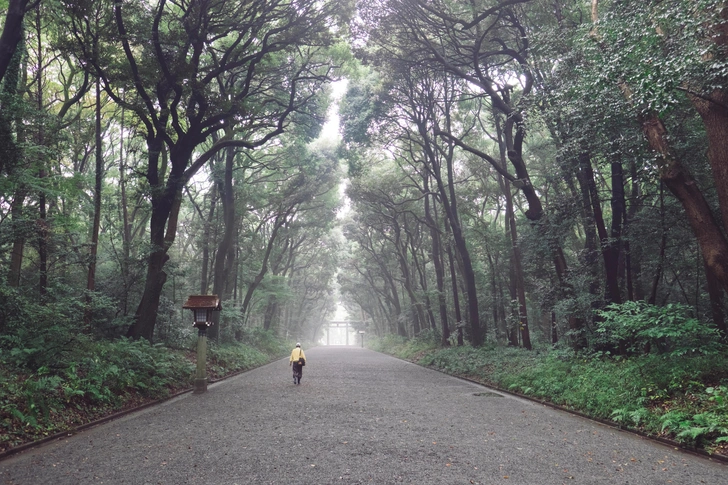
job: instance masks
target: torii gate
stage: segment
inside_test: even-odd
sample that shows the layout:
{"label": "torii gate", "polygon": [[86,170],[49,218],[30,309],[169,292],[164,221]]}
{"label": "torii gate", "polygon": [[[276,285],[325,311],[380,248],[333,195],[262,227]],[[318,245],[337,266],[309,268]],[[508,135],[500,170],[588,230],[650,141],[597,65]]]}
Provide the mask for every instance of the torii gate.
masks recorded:
{"label": "torii gate", "polygon": [[343,320],[339,321],[330,321],[325,325],[326,331],[326,346],[330,345],[330,328],[345,328],[345,345],[349,346],[349,337],[351,325],[353,323],[359,323],[358,321],[346,320],[346,321]]}

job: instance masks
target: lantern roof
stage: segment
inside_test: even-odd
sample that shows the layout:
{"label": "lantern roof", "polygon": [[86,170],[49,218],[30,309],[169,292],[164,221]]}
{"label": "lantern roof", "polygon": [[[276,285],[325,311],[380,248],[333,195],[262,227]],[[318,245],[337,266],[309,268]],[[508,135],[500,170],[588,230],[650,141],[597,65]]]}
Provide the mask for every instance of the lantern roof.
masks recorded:
{"label": "lantern roof", "polygon": [[185,309],[212,309],[218,311],[222,310],[220,298],[216,295],[190,295],[185,303],[182,308]]}

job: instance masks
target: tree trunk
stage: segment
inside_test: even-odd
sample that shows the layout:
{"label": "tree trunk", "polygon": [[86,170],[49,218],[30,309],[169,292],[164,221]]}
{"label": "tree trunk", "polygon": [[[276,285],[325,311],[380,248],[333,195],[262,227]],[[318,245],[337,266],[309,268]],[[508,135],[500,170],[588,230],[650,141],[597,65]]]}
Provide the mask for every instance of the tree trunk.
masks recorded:
{"label": "tree trunk", "polygon": [[455,196],[451,151],[446,161],[447,167],[447,184],[443,183],[439,165],[434,154],[430,153],[432,173],[437,184],[442,204],[445,211],[456,249],[463,264],[463,276],[468,299],[469,320],[471,343],[477,347],[483,344],[484,338],[480,323],[477,290],[472,261],[460,223]]}
{"label": "tree trunk", "polygon": [[[516,296],[518,303],[518,322],[521,341],[524,348],[531,350],[532,346],[530,338],[530,331],[528,319],[525,290],[525,285],[522,266],[522,258],[519,243],[510,182],[499,174],[498,177],[499,184],[506,200],[506,224],[512,251],[512,264]],[[496,126],[498,134],[501,162],[504,169],[506,164],[506,145],[503,139],[503,133],[500,126],[499,118],[496,113]],[[540,200],[538,204],[540,207]]]}
{"label": "tree trunk", "polygon": [[658,116],[653,114],[642,120],[642,125],[645,136],[651,148],[657,153],[660,178],[665,185],[682,204],[689,223],[696,237],[707,266],[712,272],[720,283],[724,291],[728,291],[728,243],[719,224],[714,217],[710,207],[699,188],[696,182],[678,159],[673,154],[669,146],[667,131]]}
{"label": "tree trunk", "polygon": [[718,281],[711,272],[709,268],[705,265],[706,279],[706,284],[708,292],[710,298],[711,310],[713,321],[721,336],[721,338],[725,340],[728,336],[728,327],[726,326],[724,306],[723,303],[723,292]]}
{"label": "tree trunk", "polygon": [[[150,183],[153,187],[152,196],[152,209],[150,221],[150,241],[152,250],[147,259],[147,268],[144,292],[136,311],[134,321],[127,332],[127,336],[135,339],[144,338],[149,341],[153,341],[154,331],[159,304],[167,275],[164,269],[164,264],[169,260],[168,249],[173,244],[176,234],[182,192],[181,181],[181,174],[173,172],[168,178],[164,188],[154,187],[157,175],[156,171],[163,153],[162,141],[156,139],[148,140],[149,154],[149,167],[153,173],[147,177],[152,179]],[[166,166],[166,160],[161,162]]]}
{"label": "tree trunk", "polygon": [[441,345],[444,347],[449,345],[450,332],[448,324],[447,305],[445,296],[443,258],[441,240],[437,222],[430,207],[430,197],[434,199],[434,195],[430,194],[429,183],[429,176],[427,171],[423,171],[424,208],[425,212],[425,216],[429,227],[432,246],[432,258],[435,269],[437,290],[438,294],[438,305],[441,333]]}
{"label": "tree trunk", "polygon": [[[710,92],[708,96],[702,96],[691,95],[690,98],[695,108],[702,118],[708,140],[708,157],[712,170],[721,210],[723,226],[728,228],[728,88],[718,88]],[[716,16],[712,26],[714,34],[708,40],[718,46],[714,61],[721,62],[726,62],[726,46],[728,46],[728,11],[723,1],[721,6],[716,5],[715,10]]]}
{"label": "tree trunk", "polygon": [[531,351],[532,347],[530,337],[530,330],[528,320],[526,301],[525,288],[522,265],[522,257],[518,240],[518,236],[514,211],[510,191],[509,181],[505,181],[507,214],[507,219],[509,228],[512,247],[513,265],[515,277],[518,306],[518,318],[521,341],[524,348]]}
{"label": "tree trunk", "polygon": [[[236,226],[235,209],[235,199],[233,183],[233,164],[235,156],[235,149],[231,147],[225,151],[225,164],[221,195],[223,210],[223,216],[224,232],[217,249],[217,255],[215,261],[213,284],[213,293],[223,300],[229,299],[229,278],[235,263],[235,256],[234,239]],[[215,340],[219,339],[220,325],[220,312],[214,312],[213,324],[208,330],[208,339]]]}
{"label": "tree trunk", "polygon": [[131,223],[126,186],[127,182],[126,173],[126,159],[124,143],[124,135],[125,127],[124,123],[125,115],[125,109],[122,108],[120,121],[121,125],[119,147],[119,180],[122,233],[122,249],[121,274],[124,286],[124,290],[121,303],[123,316],[129,315],[129,292],[131,284],[130,265],[132,236]]}
{"label": "tree trunk", "polygon": [[585,179],[589,194],[591,210],[599,239],[602,257],[604,263],[606,282],[605,287],[606,299],[607,303],[621,303],[621,298],[617,271],[618,267],[618,263],[617,259],[613,259],[614,253],[609,250],[610,239],[607,232],[601,207],[601,202],[599,198],[591,164],[591,158],[587,152],[583,152],[580,156],[580,166],[584,174]]}
{"label": "tree trunk", "polygon": [[[588,271],[589,278],[587,290],[591,299],[590,307],[593,311],[601,307],[603,297],[600,293],[601,283],[601,272],[598,263],[598,237],[594,211],[592,207],[592,200],[588,180],[590,171],[582,166],[591,163],[588,153],[582,152],[576,159],[575,167],[576,177],[579,186],[578,195],[581,199],[581,214],[585,237],[585,242],[582,260]],[[566,180],[575,198],[577,197],[577,191],[570,180]]]}
{"label": "tree trunk", "polygon": [[[644,300],[644,292],[642,282],[642,273],[640,257],[633,258],[633,250],[629,241],[629,236],[624,239],[625,278],[627,282],[628,299],[631,301],[637,301]],[[640,205],[636,202],[640,199],[640,187],[638,181],[636,162],[630,161],[630,172],[631,186],[630,197],[631,203],[628,210],[625,209],[624,220],[624,231],[628,236],[629,225],[637,213]]]}
{"label": "tree trunk", "polygon": [[393,316],[391,311],[388,313],[393,317],[392,321],[395,327],[393,330],[396,331],[396,334],[403,337],[407,337],[407,331],[403,322],[401,305],[398,291],[395,282],[389,273],[390,272],[385,272],[385,279],[387,283],[385,287],[388,295],[387,300],[388,306],[392,306],[394,309]]}
{"label": "tree trunk", "polygon": [[13,240],[13,244],[8,279],[9,286],[15,287],[19,287],[21,275],[25,241],[25,227],[26,223],[23,216],[24,204],[27,195],[27,191],[23,185],[15,191],[11,208],[12,227],[15,234]]}
{"label": "tree trunk", "polygon": [[401,229],[397,220],[393,218],[392,225],[395,235],[395,239],[394,243],[402,277],[402,283],[410,301],[410,306],[412,314],[413,329],[413,333],[416,337],[420,332],[423,321],[420,304],[417,299],[414,289],[411,273],[407,259],[407,251],[406,246],[403,242],[401,236]]}
{"label": "tree trunk", "polygon": [[274,323],[279,313],[279,305],[276,299],[275,295],[272,295],[266,307],[264,315],[263,326],[264,330],[268,331],[274,328]]}
{"label": "tree trunk", "polygon": [[620,275],[625,271],[620,271],[620,268],[624,269],[625,263],[620,263],[622,256],[622,225],[625,218],[626,210],[623,170],[621,162],[611,162],[611,181],[612,195],[610,204],[612,215],[610,234],[610,238],[606,245],[606,249],[609,254],[609,259],[614,265],[616,284],[618,288]]}
{"label": "tree trunk", "polygon": [[662,182],[660,185],[660,221],[661,233],[658,262],[651,289],[650,295],[647,301],[650,305],[655,305],[660,281],[662,280],[667,242],[667,228],[665,222],[664,185]]}
{"label": "tree trunk", "polygon": [[[9,286],[16,287],[20,286],[22,268],[28,223],[25,219],[24,210],[25,201],[29,193],[28,187],[20,180],[14,192],[10,211],[12,220],[13,242],[8,279]],[[17,113],[12,114],[3,107],[0,113],[0,175],[5,166],[10,179],[12,177],[19,161],[20,151],[18,147],[23,145],[25,141],[25,132],[21,115]],[[7,68],[8,76],[0,76],[3,95],[9,98],[16,96],[21,77],[21,56],[15,45]],[[18,7],[11,4],[17,2],[11,2],[6,19],[6,26],[12,17],[11,10]],[[0,36],[0,51],[5,50],[4,41]],[[23,37],[22,22],[18,22],[17,27],[22,29],[18,39]],[[14,124],[12,120],[13,115],[16,119]],[[15,137],[13,131],[13,126],[15,126]],[[4,30],[2,36],[6,35]]]}
{"label": "tree trunk", "polygon": [[[38,176],[40,188],[39,199],[39,219],[37,224],[38,236],[39,270],[39,292],[42,297],[46,294],[48,285],[48,244],[49,230],[47,216],[47,204],[45,188],[42,186],[45,184],[44,180],[47,176],[46,167],[46,162],[42,151],[39,151],[38,160],[39,167]],[[36,106],[39,112],[43,112],[43,102],[42,79],[43,69],[42,54],[43,50],[41,24],[41,17],[39,5],[36,8],[36,33],[38,41],[37,50],[38,59],[36,83],[37,89]],[[37,136],[38,147],[42,147],[44,143],[44,135],[43,122],[39,120]]]}
{"label": "tree trunk", "polygon": [[293,208],[290,206],[286,212],[278,214],[275,219],[273,228],[267,244],[260,270],[247,289],[241,308],[242,315],[246,315],[252,298],[255,291],[263,280],[268,271],[268,264],[279,230],[286,222]]}
{"label": "tree trunk", "polygon": [[[419,278],[419,283],[424,299],[424,309],[422,310],[423,316],[423,323],[425,318],[424,314],[426,313],[430,329],[435,330],[437,327],[436,321],[432,309],[432,303],[429,294],[429,288],[427,280],[427,269],[426,262],[420,263],[420,256],[418,256],[419,251],[417,245],[411,242],[410,247],[413,257],[413,264]],[[422,259],[425,259],[423,254]]]}
{"label": "tree trunk", "polygon": [[143,296],[136,311],[135,320],[127,332],[127,336],[136,339],[143,338],[151,342],[153,341],[154,331],[156,321],[156,317],[163,288],[166,281],[167,275],[163,270],[164,265],[169,258],[165,250],[158,250],[149,255],[147,263],[147,272]]}
{"label": "tree trunk", "polygon": [[[0,82],[3,79],[10,65],[18,45],[22,41],[23,35],[23,21],[28,5],[28,0],[9,0],[2,33],[0,36]],[[2,166],[0,161],[0,171]]]}
{"label": "tree trunk", "polygon": [[101,92],[100,81],[98,78],[96,82],[95,105],[95,174],[93,220],[91,235],[88,273],[87,276],[87,284],[86,307],[84,313],[84,322],[88,327],[91,323],[92,317],[91,305],[92,301],[91,293],[95,291],[96,270],[100,227],[101,207],[101,195],[103,175],[102,143],[101,122]]}
{"label": "tree trunk", "polygon": [[462,329],[462,320],[458,286],[456,268],[451,246],[448,242],[447,246],[447,250],[453,296],[453,304],[455,315],[457,334],[457,340],[458,346],[463,346],[464,344]]}
{"label": "tree trunk", "polygon": [[202,247],[202,260],[200,276],[200,294],[207,294],[209,290],[209,280],[210,246],[212,227],[215,215],[217,200],[217,184],[213,182],[210,198],[210,204],[209,211],[204,223]]}

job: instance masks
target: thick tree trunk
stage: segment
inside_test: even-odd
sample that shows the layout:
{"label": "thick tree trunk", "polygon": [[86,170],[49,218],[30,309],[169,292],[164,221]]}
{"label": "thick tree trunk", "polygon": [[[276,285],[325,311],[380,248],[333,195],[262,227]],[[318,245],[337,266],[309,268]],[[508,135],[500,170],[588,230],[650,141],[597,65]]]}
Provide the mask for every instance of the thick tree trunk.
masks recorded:
{"label": "thick tree trunk", "polygon": [[[0,82],[4,78],[18,45],[22,41],[23,27],[23,21],[29,2],[28,0],[9,0],[2,33],[0,36]],[[0,170],[2,165],[0,163]]]}
{"label": "thick tree trunk", "polygon": [[[692,103],[701,117],[708,140],[708,157],[712,170],[721,210],[723,226],[728,228],[728,89],[714,89],[708,96],[700,97],[694,95],[690,96]],[[710,40],[721,46],[719,53],[724,57],[720,60],[725,62],[725,48],[728,44],[728,8],[716,8],[716,12],[720,12],[722,18],[716,18],[714,26],[719,33]]]}
{"label": "thick tree trunk", "polygon": [[724,291],[728,291],[728,242],[718,222],[714,217],[710,207],[699,188],[696,182],[682,164],[673,154],[669,146],[667,132],[664,125],[657,115],[651,115],[642,121],[643,130],[651,148],[658,154],[658,163],[661,179],[665,185],[682,204],[689,223],[696,237],[707,266],[712,272],[720,283]]}
{"label": "thick tree trunk", "polygon": [[147,263],[147,272],[143,296],[136,311],[135,320],[127,332],[127,336],[136,339],[143,338],[151,342],[153,342],[154,330],[156,322],[156,317],[163,288],[166,281],[167,275],[163,270],[164,265],[169,258],[165,250],[158,250],[149,255]]}
{"label": "thick tree trunk", "polygon": [[710,298],[711,310],[713,321],[721,336],[724,340],[728,337],[728,328],[726,324],[724,307],[723,302],[723,292],[718,281],[717,280],[706,265],[705,267],[706,277],[706,284],[708,292]]}
{"label": "thick tree trunk", "polygon": [[[27,222],[24,217],[24,204],[30,190],[20,181],[14,192],[10,210],[12,223],[13,241],[8,279],[8,285],[17,288],[20,284],[27,230]],[[25,141],[25,132],[22,128],[23,122],[19,113],[12,114],[7,110],[3,109],[0,113],[0,175],[6,169],[10,179],[18,163],[20,154],[19,146],[23,145]],[[20,83],[21,56],[16,43],[11,52],[2,55],[10,55],[5,68],[0,73],[0,78],[4,96],[10,98],[17,95],[17,90]],[[18,7],[18,1],[11,2],[6,19],[6,28],[12,16],[18,14],[10,12]],[[8,49],[3,39],[7,33],[3,31],[0,41],[0,53]],[[17,25],[10,26],[11,29],[17,27],[21,30],[18,36],[18,42],[23,38],[22,22],[18,21]],[[16,117],[15,123],[12,122],[12,116]],[[4,76],[6,70],[8,75]]]}
{"label": "thick tree trunk", "polygon": [[[709,144],[708,155],[712,170],[720,205],[723,229],[728,228],[728,91],[722,90],[715,90],[708,99],[692,97],[693,104],[703,120]],[[711,307],[715,324],[724,339],[728,336],[723,306],[723,292],[721,284],[714,274],[712,269],[706,265],[706,271],[707,285],[711,300]],[[725,41],[725,33],[721,38]]]}
{"label": "thick tree trunk", "polygon": [[[136,311],[134,321],[127,332],[127,336],[136,339],[143,338],[153,342],[154,331],[159,304],[167,275],[164,270],[164,265],[169,259],[167,252],[173,243],[176,235],[177,225],[181,201],[182,189],[180,185],[180,175],[172,171],[164,188],[157,187],[152,197],[152,211],[150,221],[150,241],[152,250],[147,259],[147,269],[144,292]],[[149,152],[149,166],[153,172],[150,178],[156,179],[156,172],[162,152],[162,146],[160,140],[151,140]]]}

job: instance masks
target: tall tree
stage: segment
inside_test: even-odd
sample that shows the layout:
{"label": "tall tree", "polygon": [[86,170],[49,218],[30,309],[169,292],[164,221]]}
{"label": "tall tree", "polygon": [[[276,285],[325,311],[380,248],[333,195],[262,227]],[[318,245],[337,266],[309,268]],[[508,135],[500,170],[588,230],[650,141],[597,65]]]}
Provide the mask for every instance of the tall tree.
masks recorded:
{"label": "tall tree", "polygon": [[[616,60],[609,74],[634,110],[648,144],[655,154],[661,181],[682,204],[688,221],[696,237],[707,266],[724,290],[728,292],[728,243],[722,226],[714,215],[711,207],[699,185],[671,143],[669,133],[661,112],[666,106],[676,102],[674,89],[687,89],[706,124],[710,146],[709,155],[714,171],[713,175],[723,212],[728,202],[728,191],[722,177],[722,132],[728,132],[728,119],[721,113],[728,112],[722,105],[723,89],[712,86],[723,77],[709,74],[711,68],[705,64],[713,65],[725,63],[725,8],[710,2],[699,3],[696,9],[687,2],[678,2],[662,5],[658,2],[650,2],[649,9],[639,11],[620,5],[614,5],[606,21],[600,22],[600,1],[591,0],[593,28],[590,33],[601,55]],[[687,57],[686,61],[675,60],[679,72],[703,71],[711,81],[693,86],[698,80],[679,75],[672,79],[656,82],[645,82],[649,75],[644,66],[637,65],[633,59],[615,50],[611,40],[615,35],[627,35],[638,50],[652,62],[658,62],[657,56],[664,55],[665,40],[674,28],[682,38],[692,39],[677,51]],[[684,27],[675,26],[667,12],[687,21]],[[714,34],[699,39],[704,26]],[[712,46],[704,47],[708,39],[712,39]],[[613,23],[614,19],[624,20],[623,24]],[[698,55],[707,50],[708,54]],[[668,72],[675,68],[667,67]]]}
{"label": "tall tree", "polygon": [[[320,87],[327,80],[332,66],[322,55],[332,40],[330,26],[334,19],[336,3],[305,0],[294,4],[280,0],[271,2],[259,0],[243,3],[218,0],[194,0],[182,6],[161,0],[151,4],[113,0],[113,17],[108,17],[100,55],[93,56],[90,39],[84,38],[81,26],[75,30],[83,59],[102,79],[107,93],[114,101],[137,115],[147,147],[146,178],[151,195],[150,243],[145,288],[128,336],[152,340],[160,298],[167,276],[163,268],[169,257],[168,252],[175,238],[183,187],[218,150],[231,146],[251,149],[263,145],[282,133],[291,115],[312,108]],[[84,8],[72,4],[77,27],[84,23]],[[211,145],[209,141],[214,133],[225,132],[229,134]]]}
{"label": "tall tree", "polygon": [[[29,1],[31,0],[9,0],[2,32],[0,35],[0,81],[3,80],[17,49],[23,38],[23,24],[26,13],[36,9],[41,0]],[[0,162],[0,172],[2,169],[2,162]]]}

